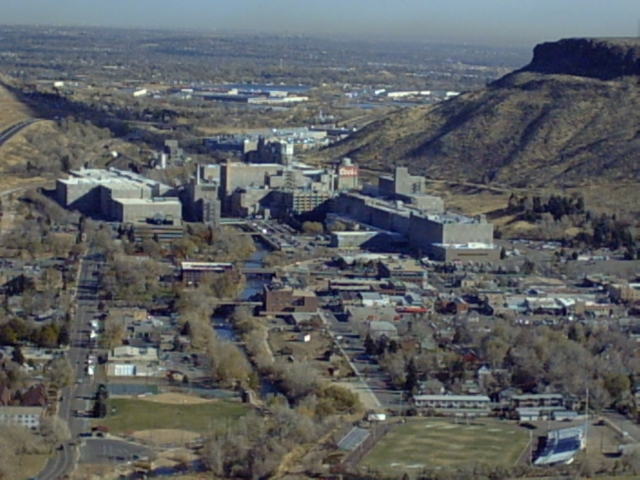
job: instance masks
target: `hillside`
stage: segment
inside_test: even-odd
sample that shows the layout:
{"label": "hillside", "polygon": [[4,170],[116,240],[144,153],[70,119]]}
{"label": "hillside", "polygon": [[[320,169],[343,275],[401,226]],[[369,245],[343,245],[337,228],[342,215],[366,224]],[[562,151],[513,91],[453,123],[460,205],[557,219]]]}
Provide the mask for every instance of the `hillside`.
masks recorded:
{"label": "hillside", "polygon": [[350,156],[366,167],[388,170],[396,163],[408,165],[415,171],[436,178],[517,187],[564,187],[592,184],[640,181],[640,39],[570,39],[536,46],[532,63],[522,69],[506,76],[482,90],[465,94],[433,107],[419,107],[402,110],[368,126],[348,139],[323,151],[324,157]]}
{"label": "hillside", "polygon": [[14,95],[1,85],[0,86],[0,132],[13,125],[22,121],[26,120],[32,116],[28,108],[17,100]]}

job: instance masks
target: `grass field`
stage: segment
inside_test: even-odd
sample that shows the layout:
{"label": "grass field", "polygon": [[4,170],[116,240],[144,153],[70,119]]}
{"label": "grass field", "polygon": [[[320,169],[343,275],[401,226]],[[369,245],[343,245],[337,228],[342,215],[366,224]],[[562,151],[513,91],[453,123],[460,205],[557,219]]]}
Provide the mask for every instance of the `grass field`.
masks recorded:
{"label": "grass field", "polygon": [[529,442],[529,432],[512,423],[487,419],[475,420],[468,425],[463,423],[457,424],[451,420],[433,419],[415,419],[399,425],[389,432],[363,459],[362,465],[378,470],[393,473],[415,470],[427,467],[457,467],[480,463],[494,465],[514,466]]}
{"label": "grass field", "polygon": [[[239,403],[221,401],[199,404],[164,404],[135,399],[122,399],[118,398],[108,400],[109,413],[106,418],[93,420],[92,425],[103,425],[108,427],[111,433],[128,433],[142,430],[165,429],[173,429],[197,432],[206,432],[210,426],[226,419],[235,420],[247,413],[247,407]],[[114,413],[110,413],[112,409],[116,409]]]}

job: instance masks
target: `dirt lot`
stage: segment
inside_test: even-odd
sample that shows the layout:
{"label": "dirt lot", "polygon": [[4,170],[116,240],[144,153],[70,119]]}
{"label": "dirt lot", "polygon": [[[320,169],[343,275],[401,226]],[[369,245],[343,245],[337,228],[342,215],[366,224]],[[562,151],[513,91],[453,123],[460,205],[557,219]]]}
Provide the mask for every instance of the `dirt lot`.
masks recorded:
{"label": "dirt lot", "polygon": [[131,436],[142,443],[152,446],[169,445],[169,444],[178,445],[182,445],[197,440],[200,436],[200,434],[190,431],[173,429],[154,429],[152,430],[145,430],[134,432]]}
{"label": "dirt lot", "polygon": [[168,392],[156,395],[139,397],[140,400],[173,405],[181,404],[194,405],[214,402],[214,400],[191,396],[179,393]]}

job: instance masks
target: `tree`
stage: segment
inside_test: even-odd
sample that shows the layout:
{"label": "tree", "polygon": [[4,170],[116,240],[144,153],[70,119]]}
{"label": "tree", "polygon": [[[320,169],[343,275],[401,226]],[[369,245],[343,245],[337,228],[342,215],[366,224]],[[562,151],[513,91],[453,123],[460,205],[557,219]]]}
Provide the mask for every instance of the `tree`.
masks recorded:
{"label": "tree", "polygon": [[302,224],[302,229],[303,233],[307,234],[318,235],[316,234],[321,234],[324,232],[324,228],[321,222],[315,222],[307,221]]}
{"label": "tree", "polygon": [[377,353],[377,348],[376,344],[369,333],[365,338],[364,343],[365,353],[370,356],[376,355]]}
{"label": "tree", "polygon": [[419,379],[417,370],[414,359],[412,357],[407,364],[406,370],[405,389],[408,393],[413,394],[417,392]]}
{"label": "tree", "polygon": [[12,353],[12,361],[16,363],[21,366],[25,363],[25,358],[21,350],[20,346],[15,346]]}
{"label": "tree", "polygon": [[295,362],[293,363],[281,363],[277,365],[277,376],[280,385],[289,399],[298,400],[308,395],[316,390],[320,382],[318,375],[313,367],[304,362]]}
{"label": "tree", "polygon": [[338,232],[347,231],[348,227],[345,223],[339,220],[335,220],[328,226],[328,230],[331,232]]}
{"label": "tree", "polygon": [[47,417],[41,422],[40,429],[40,433],[44,438],[47,444],[52,447],[70,439],[71,439],[71,433],[68,425],[60,416],[54,415],[56,416]]}
{"label": "tree", "polygon": [[93,417],[96,418],[105,418],[107,414],[107,408],[106,404],[103,399],[100,398],[95,400],[93,410]]}
{"label": "tree", "polygon": [[104,329],[100,337],[100,347],[106,349],[112,349],[122,344],[122,341],[125,333],[124,320],[111,315],[108,315],[104,322]]}
{"label": "tree", "polygon": [[213,379],[222,385],[228,387],[247,384],[251,370],[251,366],[242,352],[236,344],[226,341],[217,341],[211,342],[207,352],[211,363],[211,375]]}
{"label": "tree", "polygon": [[60,328],[58,332],[58,336],[57,341],[58,345],[69,345],[70,343],[70,335],[68,326],[64,323]]}
{"label": "tree", "polygon": [[526,275],[530,275],[536,272],[536,263],[530,259],[526,259],[524,263],[522,268],[522,272]]}
{"label": "tree", "polygon": [[46,370],[46,378],[51,384],[60,389],[71,385],[74,378],[74,372],[71,364],[66,356],[59,356],[52,360],[49,364]]}

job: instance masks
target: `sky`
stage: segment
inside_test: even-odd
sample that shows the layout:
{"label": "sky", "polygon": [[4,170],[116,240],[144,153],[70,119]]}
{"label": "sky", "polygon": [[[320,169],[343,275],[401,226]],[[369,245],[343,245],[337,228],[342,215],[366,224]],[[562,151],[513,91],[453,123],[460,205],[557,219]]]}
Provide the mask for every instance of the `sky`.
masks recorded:
{"label": "sky", "polygon": [[0,23],[78,26],[145,27],[301,34],[324,36],[357,37],[443,41],[526,44],[577,36],[637,36],[640,17],[640,2],[636,0],[179,0],[0,0]]}

